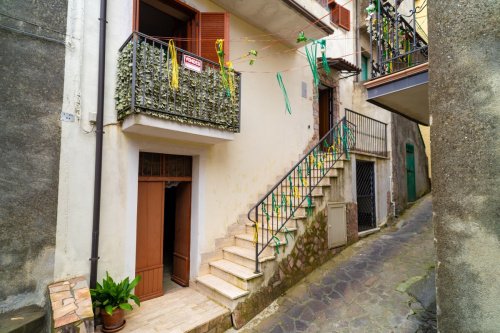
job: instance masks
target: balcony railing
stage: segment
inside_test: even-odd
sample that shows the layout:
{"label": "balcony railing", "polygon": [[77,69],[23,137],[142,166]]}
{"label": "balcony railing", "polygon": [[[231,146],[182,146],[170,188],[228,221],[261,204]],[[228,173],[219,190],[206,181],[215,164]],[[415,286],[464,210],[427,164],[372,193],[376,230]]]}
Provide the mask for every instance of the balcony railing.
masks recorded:
{"label": "balcony railing", "polygon": [[345,109],[346,119],[348,122],[353,124],[354,137],[356,138],[355,142],[351,149],[354,152],[360,152],[383,157],[387,157],[387,124],[381,122],[348,109]]}
{"label": "balcony railing", "polygon": [[[179,67],[179,85],[178,89],[171,88],[170,81],[172,77],[172,61],[167,43],[134,31],[119,50],[116,96],[116,106],[118,114],[118,119],[122,120],[132,114],[142,114],[192,125],[210,127],[233,132],[239,132],[240,126],[240,87],[241,77],[239,72],[231,72],[230,75],[234,75],[234,91],[230,97],[224,86],[219,64],[203,58],[181,49],[176,48]],[[186,55],[197,60],[202,65],[199,72],[185,68],[182,61]]]}
{"label": "balcony railing", "polygon": [[399,12],[399,3],[397,0],[395,6],[389,2],[385,2],[378,0],[372,0],[371,4],[375,6],[375,13],[371,16],[369,28],[370,38],[372,40],[371,49],[372,78],[393,73],[424,63],[428,61],[428,47],[426,38],[419,33],[416,20],[416,10],[414,5],[409,15],[404,15]]}

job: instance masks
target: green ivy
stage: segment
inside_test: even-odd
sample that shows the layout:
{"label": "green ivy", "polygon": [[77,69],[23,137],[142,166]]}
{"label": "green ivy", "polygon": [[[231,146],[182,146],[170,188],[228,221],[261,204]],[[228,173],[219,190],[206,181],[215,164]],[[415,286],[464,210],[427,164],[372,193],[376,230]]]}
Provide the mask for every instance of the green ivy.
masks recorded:
{"label": "green ivy", "polygon": [[118,59],[117,84],[115,97],[118,119],[122,120],[127,116],[133,113],[141,113],[182,123],[212,127],[237,132],[239,127],[239,93],[240,77],[235,75],[236,96],[227,97],[218,68],[206,67],[200,74],[179,66],[179,87],[177,91],[170,88],[169,79],[172,75],[171,70],[171,60],[167,60],[167,49],[153,46],[145,42],[137,43],[136,65],[135,108],[131,107],[132,94],[133,42],[129,42],[121,52]]}

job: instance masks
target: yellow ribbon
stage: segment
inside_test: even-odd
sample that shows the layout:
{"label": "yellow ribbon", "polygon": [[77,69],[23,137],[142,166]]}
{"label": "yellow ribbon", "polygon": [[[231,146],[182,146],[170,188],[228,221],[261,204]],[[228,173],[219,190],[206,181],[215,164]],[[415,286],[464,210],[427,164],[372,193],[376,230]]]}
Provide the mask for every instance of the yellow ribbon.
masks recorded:
{"label": "yellow ribbon", "polygon": [[258,240],[258,223],[254,223],[255,228],[254,231],[254,244],[257,244]]}
{"label": "yellow ribbon", "polygon": [[170,73],[167,72],[170,83],[170,87],[173,89],[177,90],[179,87],[179,65],[177,59],[177,54],[174,42],[173,40],[170,40],[168,44],[168,48],[170,55],[170,56],[172,63],[172,77],[170,80]]}
{"label": "yellow ribbon", "polygon": [[297,186],[294,186],[293,191],[294,193],[293,194],[295,198],[300,199],[300,196],[299,191]]}

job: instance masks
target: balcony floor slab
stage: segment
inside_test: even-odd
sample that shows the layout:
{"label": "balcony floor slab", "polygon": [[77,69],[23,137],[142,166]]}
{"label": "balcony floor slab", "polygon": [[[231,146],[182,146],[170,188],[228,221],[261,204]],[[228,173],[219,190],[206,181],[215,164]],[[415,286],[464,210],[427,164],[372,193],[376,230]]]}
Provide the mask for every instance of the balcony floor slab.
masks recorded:
{"label": "balcony floor slab", "polygon": [[235,133],[212,128],[179,123],[173,121],[157,118],[141,114],[134,114],[125,118],[122,125],[122,130],[126,133],[132,133],[147,136],[154,137],[207,144],[214,144],[234,140]]}

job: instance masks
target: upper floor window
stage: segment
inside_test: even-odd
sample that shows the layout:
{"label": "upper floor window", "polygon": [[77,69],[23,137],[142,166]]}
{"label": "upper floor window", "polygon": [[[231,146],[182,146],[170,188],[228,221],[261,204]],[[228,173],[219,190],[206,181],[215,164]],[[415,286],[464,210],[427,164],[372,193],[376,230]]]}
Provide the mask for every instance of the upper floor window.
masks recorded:
{"label": "upper floor window", "polygon": [[331,22],[336,25],[348,31],[350,30],[350,11],[346,8],[345,7],[338,4],[334,1],[330,1],[329,5],[331,9]]}
{"label": "upper floor window", "polygon": [[134,0],[133,30],[164,41],[171,39],[175,41],[176,46],[183,49],[215,62],[219,62],[215,49],[215,40],[224,38],[225,58],[229,59],[229,14],[224,12],[222,13],[203,13],[177,0]]}

